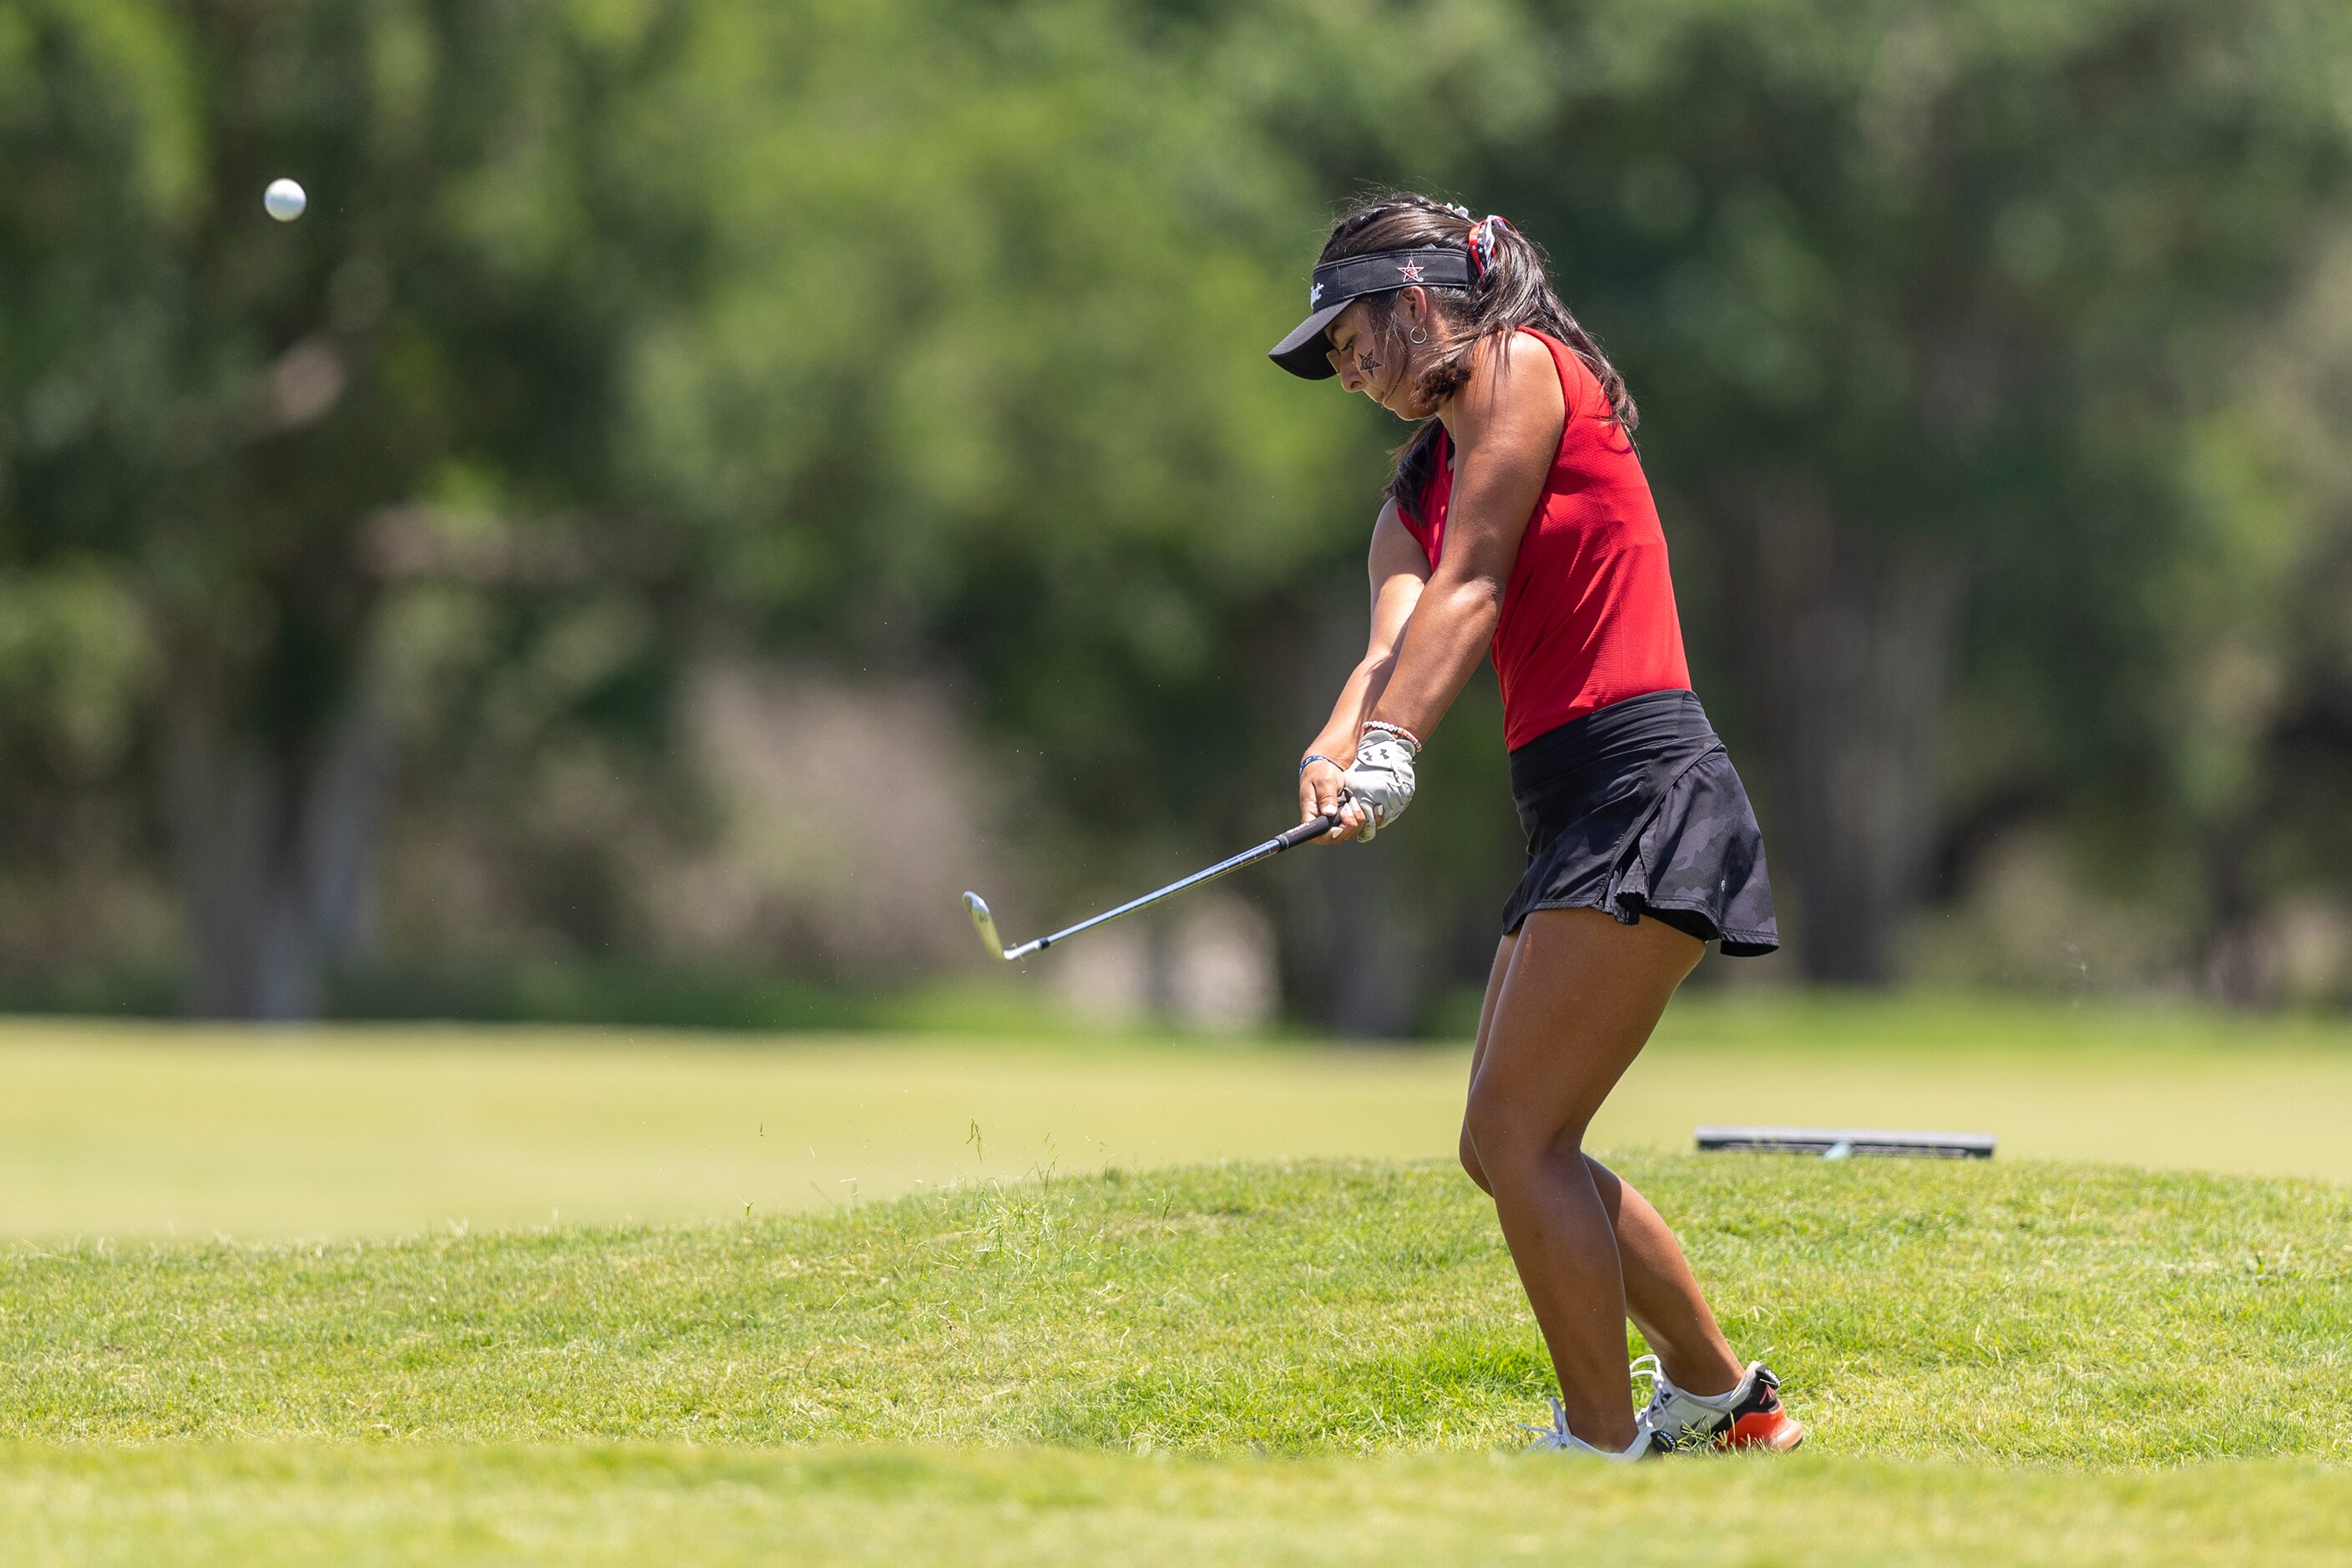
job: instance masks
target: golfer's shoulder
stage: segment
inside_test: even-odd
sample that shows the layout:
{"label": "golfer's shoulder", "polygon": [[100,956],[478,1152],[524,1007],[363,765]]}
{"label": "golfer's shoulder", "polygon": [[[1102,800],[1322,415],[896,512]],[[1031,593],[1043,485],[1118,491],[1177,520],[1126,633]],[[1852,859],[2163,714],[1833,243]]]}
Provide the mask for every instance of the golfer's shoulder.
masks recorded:
{"label": "golfer's shoulder", "polygon": [[1521,331],[1484,339],[1474,350],[1473,374],[1462,392],[1455,419],[1457,443],[1463,450],[1506,451],[1549,457],[1560,438],[1568,410],[1559,370],[1544,341],[1531,332]]}

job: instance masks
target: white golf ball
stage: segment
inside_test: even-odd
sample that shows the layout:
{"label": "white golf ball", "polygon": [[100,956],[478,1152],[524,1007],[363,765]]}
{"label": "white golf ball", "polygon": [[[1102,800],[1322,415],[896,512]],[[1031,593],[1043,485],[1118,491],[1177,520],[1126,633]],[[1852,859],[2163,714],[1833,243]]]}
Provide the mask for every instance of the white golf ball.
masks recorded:
{"label": "white golf ball", "polygon": [[301,185],[290,178],[278,178],[270,183],[264,195],[264,205],[269,216],[280,222],[290,222],[301,216],[307,205],[307,196]]}

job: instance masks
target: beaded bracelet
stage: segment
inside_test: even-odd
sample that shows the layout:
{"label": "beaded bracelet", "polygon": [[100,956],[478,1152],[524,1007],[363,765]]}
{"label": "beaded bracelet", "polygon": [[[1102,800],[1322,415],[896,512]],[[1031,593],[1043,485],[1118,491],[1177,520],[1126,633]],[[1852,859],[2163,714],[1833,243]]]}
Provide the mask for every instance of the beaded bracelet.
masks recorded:
{"label": "beaded bracelet", "polygon": [[1416,755],[1424,743],[1411,731],[1403,727],[1388,721],[1372,720],[1364,721],[1361,729],[1365,731],[1378,731],[1390,734],[1405,742]]}

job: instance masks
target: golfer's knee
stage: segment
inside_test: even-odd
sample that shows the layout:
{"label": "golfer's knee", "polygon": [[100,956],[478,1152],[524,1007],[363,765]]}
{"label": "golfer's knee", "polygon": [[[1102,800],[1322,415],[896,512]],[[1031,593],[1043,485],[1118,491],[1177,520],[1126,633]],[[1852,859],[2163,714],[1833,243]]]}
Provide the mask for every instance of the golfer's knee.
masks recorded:
{"label": "golfer's knee", "polygon": [[1459,1158],[1464,1169],[1473,1183],[1491,1195],[1492,1188],[1479,1158],[1476,1145],[1466,1122],[1461,1131],[1458,1145]]}
{"label": "golfer's knee", "polygon": [[1536,1171],[1562,1153],[1575,1156],[1580,1145],[1582,1127],[1565,1128],[1531,1115],[1524,1108],[1496,1096],[1482,1097],[1474,1093],[1465,1114],[1464,1138],[1466,1163],[1474,1157],[1479,1168],[1473,1177],[1491,1192],[1496,1182],[1510,1182]]}

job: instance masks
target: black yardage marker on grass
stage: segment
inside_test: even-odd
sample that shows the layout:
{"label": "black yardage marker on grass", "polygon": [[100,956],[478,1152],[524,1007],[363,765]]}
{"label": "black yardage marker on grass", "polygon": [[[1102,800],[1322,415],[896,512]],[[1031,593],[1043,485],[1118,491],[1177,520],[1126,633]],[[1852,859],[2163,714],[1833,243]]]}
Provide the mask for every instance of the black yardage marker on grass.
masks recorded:
{"label": "black yardage marker on grass", "polygon": [[1876,1129],[1704,1125],[1696,1128],[1696,1146],[1702,1152],[1765,1152],[1807,1153],[1823,1157],[1915,1157],[1953,1159],[1991,1159],[1997,1140],[1990,1134],[1901,1131]]}

